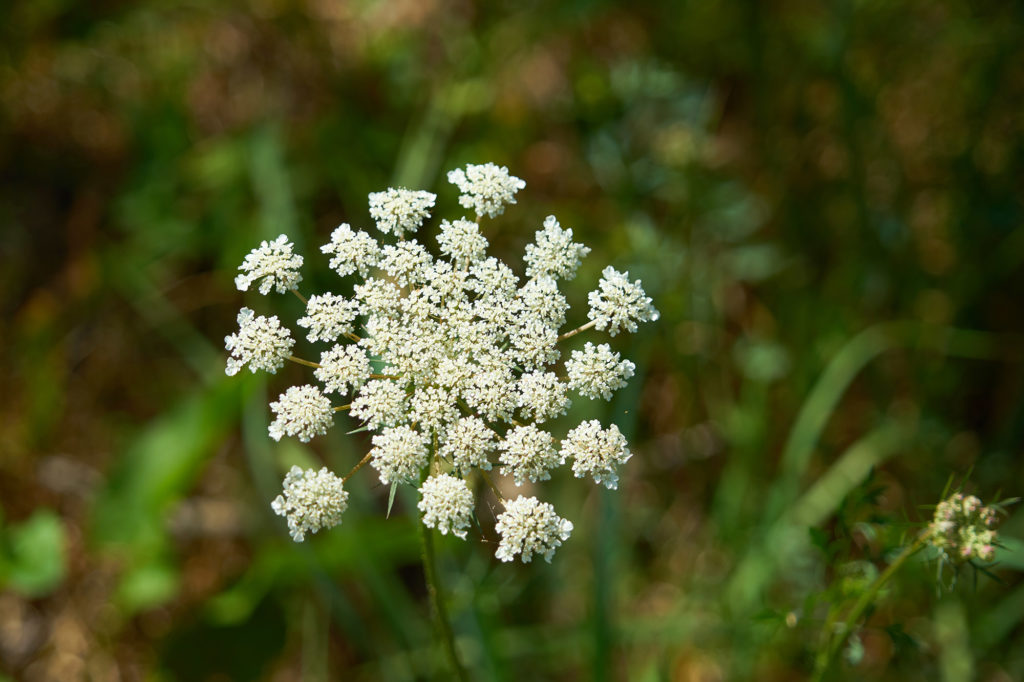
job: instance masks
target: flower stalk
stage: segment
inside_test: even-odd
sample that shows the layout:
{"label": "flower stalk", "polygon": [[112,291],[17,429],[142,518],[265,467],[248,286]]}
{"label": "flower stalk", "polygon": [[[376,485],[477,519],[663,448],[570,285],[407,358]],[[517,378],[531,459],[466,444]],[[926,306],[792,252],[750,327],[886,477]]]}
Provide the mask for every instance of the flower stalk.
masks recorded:
{"label": "flower stalk", "polygon": [[451,625],[447,609],[442,586],[438,576],[433,539],[433,530],[420,522],[422,549],[422,560],[426,585],[431,604],[431,609],[435,624],[436,633],[439,637],[454,678],[463,682],[468,679],[465,669],[460,662],[456,648],[454,635]]}
{"label": "flower stalk", "polygon": [[830,616],[823,633],[823,645],[816,659],[814,673],[812,677],[813,682],[819,682],[823,679],[836,655],[852,633],[856,624],[867,609],[875,600],[879,592],[884,586],[908,560],[928,543],[930,533],[926,530],[910,545],[905,548],[897,557],[872,583],[860,596],[839,627],[836,636],[832,636],[835,618]]}

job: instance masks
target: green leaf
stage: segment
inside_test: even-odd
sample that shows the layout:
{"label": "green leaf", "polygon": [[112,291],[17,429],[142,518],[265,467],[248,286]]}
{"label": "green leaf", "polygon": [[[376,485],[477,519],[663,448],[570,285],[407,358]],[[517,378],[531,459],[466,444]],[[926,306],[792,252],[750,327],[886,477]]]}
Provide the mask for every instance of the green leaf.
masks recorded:
{"label": "green leaf", "polygon": [[397,482],[392,482],[389,496],[388,507],[387,511],[386,518],[389,518],[395,497],[396,492],[397,488]]}
{"label": "green leaf", "polygon": [[52,510],[40,509],[24,522],[7,530],[10,554],[7,570],[6,582],[10,588],[27,597],[38,597],[51,593],[65,577],[66,567],[65,544],[65,529],[59,517]]}
{"label": "green leaf", "polygon": [[174,597],[179,585],[178,571],[168,563],[158,560],[151,563],[133,567],[122,577],[117,593],[118,600],[129,613],[158,606]]}

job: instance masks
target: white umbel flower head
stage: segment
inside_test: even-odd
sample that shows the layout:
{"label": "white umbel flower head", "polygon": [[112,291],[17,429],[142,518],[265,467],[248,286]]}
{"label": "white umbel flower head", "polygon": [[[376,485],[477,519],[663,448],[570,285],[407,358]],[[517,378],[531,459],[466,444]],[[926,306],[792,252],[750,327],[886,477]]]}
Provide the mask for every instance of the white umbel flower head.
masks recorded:
{"label": "white umbel flower head", "polygon": [[284,393],[280,395],[277,402],[270,403],[270,407],[277,417],[269,426],[269,435],[275,440],[279,440],[285,435],[298,437],[301,442],[308,442],[316,435],[323,435],[333,422],[333,409],[330,402],[317,387],[309,385],[291,387]]}
{"label": "white umbel flower head", "polygon": [[376,430],[383,426],[399,424],[407,420],[407,397],[404,389],[394,381],[383,379],[376,379],[368,382],[362,387],[351,405],[350,411],[352,415],[366,423],[370,429]]}
{"label": "white umbel flower head", "polygon": [[255,282],[260,281],[258,291],[266,296],[273,287],[279,294],[295,289],[302,278],[298,270],[303,264],[302,256],[293,254],[293,245],[283,233],[272,242],[263,241],[259,247],[251,251],[245,258],[243,263],[238,269],[244,271],[234,279],[238,290],[245,291]]}
{"label": "white umbel flower head", "polygon": [[504,475],[512,475],[515,485],[520,486],[528,479],[532,482],[550,480],[550,471],[564,462],[564,457],[555,449],[552,435],[531,424],[527,424],[510,429],[498,447],[501,452],[499,459],[502,465],[500,472]]}
{"label": "white umbel flower head", "polygon": [[613,352],[608,344],[595,345],[587,341],[583,351],[572,351],[571,358],[565,362],[569,388],[576,391],[582,396],[593,399],[602,398],[610,401],[612,392],[626,385],[626,380],[634,376],[635,364],[628,360],[620,360],[619,353]]}
{"label": "white umbel flower head", "polygon": [[390,280],[367,277],[363,284],[354,286],[355,298],[360,304],[360,313],[367,315],[389,315],[396,311],[399,305],[401,297],[401,289]]}
{"label": "white umbel flower head", "polygon": [[527,316],[522,318],[518,327],[509,332],[509,340],[511,345],[510,354],[524,369],[533,370],[555,362],[559,359],[560,353],[557,347],[558,336],[555,330],[534,317]]}
{"label": "white umbel flower head", "polygon": [[509,562],[519,555],[523,563],[530,563],[534,554],[542,555],[549,564],[556,549],[569,538],[574,526],[571,522],[558,516],[551,504],[539,502],[536,497],[528,497],[519,496],[516,500],[505,503],[506,510],[499,516],[495,529],[502,537],[495,556],[503,562]]}
{"label": "white umbel flower head", "polygon": [[428,478],[421,486],[419,490],[421,497],[418,507],[423,513],[422,522],[429,528],[436,528],[443,534],[450,532],[459,538],[465,539],[466,533],[465,529],[469,527],[473,510],[473,496],[465,481],[447,474],[440,474]]}
{"label": "white umbel flower head", "polygon": [[534,244],[527,245],[524,260],[527,264],[526,275],[531,278],[547,276],[569,280],[574,278],[583,257],[590,253],[590,248],[572,241],[573,235],[572,229],[562,229],[556,217],[550,214],[545,220],[543,225],[544,229],[536,232]]}
{"label": "white umbel flower head", "polygon": [[276,316],[269,317],[255,316],[253,310],[243,307],[236,318],[240,328],[238,332],[225,337],[225,348],[232,353],[227,362],[225,372],[228,376],[233,376],[247,364],[253,373],[261,369],[271,373],[276,373],[290,355],[294,342],[288,329],[283,327]]}
{"label": "white umbel flower head", "polygon": [[608,265],[602,272],[602,278],[599,282],[599,288],[587,294],[590,306],[589,319],[595,321],[597,330],[607,330],[611,336],[615,336],[619,330],[624,329],[634,333],[637,329],[637,322],[656,321],[661,316],[652,304],[652,299],[646,296],[639,279],[631,283],[628,278],[628,272],[621,273]]}
{"label": "white umbel flower head", "polygon": [[[517,487],[550,479],[558,466],[571,464],[575,475],[614,489],[620,467],[631,456],[620,431],[591,420],[578,425],[559,444],[544,427],[570,409],[569,391],[606,400],[632,376],[636,368],[607,345],[591,343],[564,359],[559,342],[596,327],[614,334],[659,316],[638,282],[608,267],[590,298],[589,321],[562,335],[570,308],[559,284],[575,277],[590,249],[573,239],[574,234],[549,215],[525,252],[525,276],[487,253],[488,241],[480,227],[482,217],[500,215],[526,184],[506,169],[490,163],[452,170],[447,178],[460,189],[459,203],[466,208],[455,220],[440,220],[436,250],[413,233],[426,223],[437,199],[433,193],[391,188],[369,195],[370,214],[390,245],[342,223],[321,248],[340,277],[357,279],[339,295],[328,293],[310,297],[299,323],[310,342],[325,342],[318,364],[290,356],[295,340],[276,318],[256,317],[251,309],[241,310],[238,332],[226,338],[228,375],[247,367],[274,372],[288,359],[313,367],[318,386],[291,387],[273,404],[272,438],[293,435],[306,442],[329,428],[335,410],[347,409],[374,436],[367,460],[385,485],[411,484],[420,487],[419,507],[424,525],[465,538],[472,516],[475,498],[464,478],[475,467],[487,472],[495,467]],[[520,498],[507,504],[498,522],[500,560],[529,562],[536,553],[548,560],[573,527],[537,498]],[[346,497],[336,479],[310,471],[294,470],[273,508],[286,516],[296,539],[336,518],[318,508],[319,496],[343,510]],[[301,260],[292,254],[292,246],[284,236],[251,252],[238,279],[240,288],[287,291],[298,283]],[[333,409],[327,396],[337,392],[349,405]],[[448,473],[432,470],[433,457]]]}
{"label": "white umbel flower head", "polygon": [[413,191],[402,188],[389,188],[384,192],[369,193],[369,209],[371,217],[376,221],[377,229],[386,234],[392,233],[400,239],[407,232],[414,232],[422,225],[424,220],[430,215],[429,211],[434,205],[437,195],[424,191]]}
{"label": "white umbel flower head", "polygon": [[507,167],[499,167],[492,163],[481,165],[467,165],[465,169],[456,169],[449,172],[447,176],[449,182],[457,186],[461,193],[459,199],[461,206],[474,210],[478,216],[494,217],[504,212],[505,205],[516,203],[514,194],[525,187],[525,181],[509,174]]}
{"label": "white umbel flower head", "polygon": [[422,283],[426,280],[432,261],[430,254],[417,241],[402,241],[396,245],[388,245],[384,247],[382,259],[379,264],[382,269],[394,278],[400,286],[415,285]]}
{"label": "white umbel flower head", "polygon": [[470,269],[474,279],[470,283],[471,288],[482,297],[504,302],[513,298],[519,279],[509,267],[494,257],[490,257],[473,265]]}
{"label": "white umbel flower head", "polygon": [[297,321],[298,325],[310,330],[306,337],[310,342],[323,341],[334,341],[340,336],[352,333],[354,327],[353,323],[359,312],[359,306],[358,302],[328,293],[311,296],[307,303],[307,315]]}
{"label": "white umbel flower head", "polygon": [[590,420],[582,423],[568,433],[562,444],[562,456],[573,459],[573,472],[576,478],[582,478],[590,474],[598,485],[603,483],[607,489],[617,489],[618,478],[617,467],[626,462],[631,456],[626,440],[614,423],[607,429],[602,429],[599,420]]}
{"label": "white umbel flower head", "polygon": [[459,409],[454,395],[447,390],[434,386],[426,386],[416,391],[410,401],[411,415],[410,420],[418,425],[425,433],[438,432],[443,432],[449,424],[454,423],[459,417]]}
{"label": "white umbel flower head", "polygon": [[494,431],[487,427],[484,421],[478,417],[472,416],[466,416],[461,418],[447,431],[439,449],[439,453],[441,457],[451,460],[456,469],[463,472],[474,466],[484,470],[490,470],[492,466],[489,460],[489,455],[494,452],[496,445]]}
{"label": "white umbel flower head", "polygon": [[572,403],[567,396],[567,385],[552,372],[535,371],[528,373],[523,373],[518,382],[519,406],[524,417],[540,423],[565,414]]}
{"label": "white umbel flower head", "polygon": [[380,249],[377,241],[364,231],[353,231],[349,224],[343,223],[332,232],[331,241],[321,247],[321,253],[333,255],[329,266],[343,277],[356,272],[365,278],[380,259]]}
{"label": "white umbel flower head", "polygon": [[278,515],[286,517],[290,533],[294,541],[303,542],[306,533],[315,533],[321,529],[333,527],[341,523],[343,514],[347,507],[348,494],[343,488],[343,481],[333,474],[325,467],[317,471],[312,469],[304,470],[294,465],[286,475],[283,482],[283,494],[274,499],[271,505],[274,512]]}
{"label": "white umbel flower head", "polygon": [[565,313],[570,307],[564,296],[558,290],[558,283],[550,276],[541,276],[529,280],[519,289],[517,297],[524,311],[540,321],[546,326],[555,331],[565,323]]}
{"label": "white umbel flower head", "polygon": [[323,383],[327,393],[336,392],[342,395],[346,394],[349,390],[357,388],[363,384],[372,372],[372,368],[369,360],[364,351],[356,345],[337,345],[321,355],[320,366],[314,373],[317,379]]}
{"label": "white umbel flower head", "polygon": [[370,453],[372,458],[371,464],[378,472],[381,482],[386,485],[393,483],[412,483],[418,479],[422,468],[428,464],[428,450],[423,435],[404,425],[386,429],[372,438],[373,447]]}
{"label": "white umbel flower head", "polygon": [[472,376],[462,392],[462,396],[469,406],[483,417],[489,420],[507,419],[511,417],[516,404],[515,384],[511,369],[504,367],[493,367],[486,369],[482,369]]}
{"label": "white umbel flower head", "polygon": [[464,267],[483,259],[489,242],[480,232],[479,224],[462,218],[451,222],[443,220],[440,227],[440,233],[437,240],[442,252],[450,258],[454,264]]}

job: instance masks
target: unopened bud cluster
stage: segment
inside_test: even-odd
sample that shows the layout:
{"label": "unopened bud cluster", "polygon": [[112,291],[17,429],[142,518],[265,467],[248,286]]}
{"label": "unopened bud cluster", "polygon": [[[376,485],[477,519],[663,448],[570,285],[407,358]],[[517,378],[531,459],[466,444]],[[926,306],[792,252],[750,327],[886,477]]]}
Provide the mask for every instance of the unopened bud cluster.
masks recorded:
{"label": "unopened bud cluster", "polygon": [[[636,367],[607,344],[588,341],[563,361],[559,342],[594,327],[613,336],[659,316],[640,284],[609,265],[589,296],[588,323],[562,334],[570,306],[559,290],[559,281],[572,279],[590,248],[573,241],[573,231],[549,215],[525,252],[525,282],[503,262],[486,254],[488,242],[480,227],[482,218],[500,215],[526,183],[493,163],[451,171],[447,178],[460,189],[459,204],[477,215],[440,221],[436,256],[411,237],[428,219],[437,197],[429,192],[390,188],[369,195],[370,214],[378,230],[395,242],[381,245],[372,235],[343,223],[321,249],[340,278],[359,276],[349,293],[313,295],[306,302],[306,314],[297,321],[310,343],[324,344],[317,362],[306,360],[319,384],[291,387],[270,405],[276,417],[268,432],[276,440],[288,435],[306,441],[323,434],[333,421],[335,411],[346,410],[374,434],[368,457],[382,484],[418,486],[423,524],[464,539],[476,506],[467,478],[495,474],[509,477],[515,487],[546,480],[568,463],[574,475],[616,489],[619,468],[632,456],[618,427],[588,420],[556,437],[549,423],[568,412],[571,391],[584,398],[607,400],[632,377]],[[572,523],[558,515],[550,504],[522,495],[504,504],[495,528],[501,537],[496,556],[505,561],[543,556],[547,561],[572,531]],[[326,471],[293,471],[286,477],[284,495],[273,502],[274,511],[287,518],[294,539],[340,523],[347,499],[340,479]],[[239,331],[225,338],[229,376],[244,367],[275,373],[291,355],[295,340],[279,321],[244,308],[238,317]],[[284,234],[252,251],[240,267],[237,288],[263,293],[297,291],[303,261]],[[333,394],[343,398],[344,405],[332,406]]]}
{"label": "unopened bud cluster", "polygon": [[975,559],[990,561],[994,558],[997,534],[994,528],[997,523],[997,514],[995,508],[983,506],[979,498],[957,492],[937,505],[933,519],[929,525],[928,534],[928,542],[941,551],[950,561],[957,563]]}

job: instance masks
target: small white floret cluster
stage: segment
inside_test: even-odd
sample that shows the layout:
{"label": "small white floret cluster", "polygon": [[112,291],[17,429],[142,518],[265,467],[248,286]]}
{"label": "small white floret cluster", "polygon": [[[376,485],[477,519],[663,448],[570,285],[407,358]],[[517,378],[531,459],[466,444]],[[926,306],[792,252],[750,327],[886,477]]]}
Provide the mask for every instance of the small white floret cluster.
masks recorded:
{"label": "small white floret cluster", "polygon": [[348,494],[343,488],[343,482],[325,467],[318,470],[304,470],[294,465],[285,477],[283,484],[283,493],[272,502],[271,507],[276,514],[286,517],[291,537],[298,542],[303,541],[306,533],[315,533],[322,528],[330,528],[341,523],[343,513],[347,507]]}
{"label": "small white floret cluster", "polygon": [[[451,171],[447,178],[461,191],[460,204],[477,215],[439,222],[438,257],[410,235],[425,225],[437,197],[432,193],[391,188],[370,195],[370,213],[379,231],[398,240],[384,245],[368,234],[342,223],[321,250],[340,277],[359,276],[349,294],[326,293],[306,298],[306,314],[298,320],[309,342],[327,344],[316,363],[291,356],[295,340],[276,318],[258,317],[247,307],[238,315],[239,331],[225,338],[229,376],[245,366],[274,373],[289,359],[313,367],[318,385],[292,386],[272,404],[271,437],[293,436],[304,442],[327,431],[338,411],[346,411],[374,435],[367,461],[385,486],[418,485],[423,524],[463,539],[474,520],[475,501],[469,481],[481,476],[497,494],[491,475],[508,476],[515,487],[542,482],[569,461],[575,476],[615,489],[620,466],[631,457],[625,438],[614,424],[605,429],[596,419],[581,423],[558,439],[549,425],[569,412],[571,391],[590,399],[608,399],[634,375],[635,366],[605,344],[586,343],[563,360],[559,343],[587,330],[636,331],[638,323],[658,319],[658,313],[638,282],[609,267],[590,296],[589,322],[563,333],[569,306],[558,283],[573,278],[590,249],[574,240],[573,232],[550,215],[526,249],[524,282],[507,265],[486,253],[488,242],[481,231],[481,218],[499,216],[526,184],[503,167],[487,164]],[[495,527],[501,539],[495,556],[503,561],[541,556],[549,560],[574,527],[547,503],[523,495],[505,501]],[[327,472],[293,468],[285,479],[283,496],[273,502],[274,511],[286,517],[294,539],[339,523],[348,500],[340,479]],[[285,236],[263,244],[247,256],[236,282],[241,291],[258,282],[260,293],[298,291],[300,259]],[[331,394],[346,404],[332,407]]]}
{"label": "small white floret cluster", "polygon": [[984,506],[978,497],[957,492],[937,505],[933,518],[928,528],[928,542],[940,551],[945,558],[953,564],[976,559],[987,561],[993,560],[998,537],[995,528],[998,520],[996,506]]}

